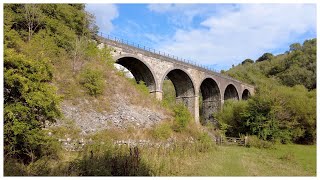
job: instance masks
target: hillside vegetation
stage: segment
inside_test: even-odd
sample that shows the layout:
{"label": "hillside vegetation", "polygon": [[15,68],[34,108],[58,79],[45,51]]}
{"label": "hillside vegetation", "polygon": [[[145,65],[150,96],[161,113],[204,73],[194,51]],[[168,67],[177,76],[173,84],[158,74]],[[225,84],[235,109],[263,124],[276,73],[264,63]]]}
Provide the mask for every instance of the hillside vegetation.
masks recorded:
{"label": "hillside vegetation", "polygon": [[246,135],[256,135],[261,139],[273,141],[279,141],[283,143],[293,142],[307,144],[314,144],[316,141],[316,39],[307,40],[301,45],[297,43],[291,45],[290,50],[283,54],[275,56],[270,53],[265,53],[255,61],[247,59],[240,64],[223,73],[240,80],[255,85],[257,94],[247,101],[233,102],[226,102],[222,111],[216,115],[227,135],[233,136]]}
{"label": "hillside vegetation", "polygon": [[[175,103],[175,95],[172,83],[166,79],[164,86],[164,100],[160,102],[150,95],[145,84],[125,77],[124,73],[117,71],[114,67],[114,62],[111,56],[112,49],[101,46],[93,37],[99,31],[93,16],[84,10],[84,4],[4,4],[4,168],[4,176],[72,176],[141,175],[234,175],[233,170],[224,170],[234,162],[224,160],[235,158],[237,164],[234,168],[240,170],[237,175],[315,175],[315,146],[301,146],[295,145],[273,146],[253,136],[247,147],[218,147],[212,140],[212,135],[203,127],[196,126],[192,117],[184,105]],[[267,64],[282,56],[278,56],[258,63],[240,65],[227,72],[231,76],[257,85],[257,95],[247,101],[235,102],[227,102],[221,113],[216,115],[220,122],[222,131],[229,135],[237,136],[241,134],[257,135],[261,139],[274,141],[307,143],[311,144],[315,142],[315,85],[308,75],[301,79],[291,79],[290,73],[296,72],[295,68],[289,71],[281,66],[277,73],[269,75],[266,67],[258,64]],[[310,40],[302,46],[295,45],[296,49],[283,56],[291,59],[295,52],[302,51],[298,57],[307,55],[306,59],[314,58],[315,40]],[[131,147],[114,143],[123,140],[146,143]],[[253,161],[260,158],[261,153],[269,161],[265,167],[263,161]],[[315,66],[308,66],[301,73],[312,73]],[[286,147],[296,147],[297,151],[290,152],[284,151]],[[269,174],[264,174],[264,169],[269,169],[273,167]],[[304,68],[306,65],[301,62],[296,68]],[[311,157],[306,157],[304,153],[310,153]],[[212,164],[223,161],[222,165]],[[141,117],[138,121],[135,117]]]}
{"label": "hillside vegetation", "polygon": [[[160,141],[165,141],[170,138],[185,139],[191,136],[201,144],[203,142],[202,138],[207,136],[191,123],[191,115],[184,106],[179,104],[170,106],[174,111],[150,95],[149,91],[143,82],[136,83],[133,79],[127,79],[123,73],[116,70],[108,47],[98,47],[98,43],[92,37],[98,31],[94,23],[94,17],[86,12],[83,4],[5,4],[4,9],[4,128],[4,159],[5,175],[44,175],[39,168],[44,163],[51,166],[62,165],[64,161],[70,161],[70,157],[65,156],[66,150],[62,146],[65,142],[67,146],[74,144],[88,143],[99,144],[105,141],[110,143],[115,140],[132,139],[146,139]],[[81,159],[86,158],[86,153],[92,152],[99,154],[98,150],[83,149],[83,155],[77,152]],[[143,119],[148,128],[142,128],[141,119],[135,120],[131,113]],[[147,119],[153,118],[155,122],[145,122]],[[121,171],[113,173],[121,175]],[[113,148],[109,143],[106,147]],[[109,118],[113,118],[115,125]]]}

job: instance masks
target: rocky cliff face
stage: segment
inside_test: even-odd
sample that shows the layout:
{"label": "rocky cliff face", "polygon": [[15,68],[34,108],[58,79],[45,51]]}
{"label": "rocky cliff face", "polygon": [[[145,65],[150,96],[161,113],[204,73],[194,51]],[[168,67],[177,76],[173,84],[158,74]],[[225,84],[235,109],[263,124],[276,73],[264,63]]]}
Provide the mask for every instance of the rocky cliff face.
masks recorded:
{"label": "rocky cliff face", "polygon": [[151,107],[150,108],[137,105],[130,103],[122,93],[117,93],[112,95],[111,100],[109,106],[112,107],[110,111],[100,111],[96,108],[92,107],[92,102],[85,98],[81,98],[80,103],[75,104],[71,101],[66,100],[61,103],[61,108],[64,118],[57,121],[56,126],[64,126],[64,119],[70,120],[74,122],[75,126],[81,130],[81,134],[85,135],[106,129],[114,128],[118,128],[125,129],[129,127],[138,128],[148,128],[158,123],[163,120],[170,118],[168,114],[162,110],[157,110]]}
{"label": "rocky cliff face", "polygon": [[[114,108],[112,112],[108,112],[104,111],[103,112],[99,112],[93,109],[84,109],[84,108],[88,102],[84,102],[83,104],[73,105],[66,101],[62,103],[61,109],[66,119],[74,121],[76,126],[82,130],[82,134],[87,134],[99,131],[104,129],[115,128],[126,128],[130,127],[139,128],[147,128],[169,117],[160,112],[155,112],[150,109],[124,103],[120,102],[114,102],[113,106]],[[63,125],[63,121],[59,120],[57,123],[60,125]]]}

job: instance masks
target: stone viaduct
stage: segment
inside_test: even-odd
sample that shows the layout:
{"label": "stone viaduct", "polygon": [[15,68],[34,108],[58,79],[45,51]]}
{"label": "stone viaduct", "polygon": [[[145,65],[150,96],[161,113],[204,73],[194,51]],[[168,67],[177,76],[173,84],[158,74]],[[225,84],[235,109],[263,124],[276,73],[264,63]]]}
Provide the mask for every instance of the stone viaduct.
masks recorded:
{"label": "stone viaduct", "polygon": [[[196,123],[200,123],[199,116],[201,115],[206,121],[213,120],[212,114],[221,108],[225,100],[229,99],[244,100],[254,93],[254,86],[244,83],[221,74],[193,64],[177,59],[177,57],[169,57],[169,56],[154,50],[147,49],[138,45],[129,45],[118,39],[105,38],[101,36],[97,36],[96,39],[101,43],[113,48],[112,55],[116,63],[120,64],[129,70],[133,75],[137,82],[144,81],[149,89],[151,94],[154,94],[157,99],[162,100],[162,86],[165,79],[166,78],[170,79],[174,86],[176,94],[176,101],[183,102],[194,116]],[[202,95],[202,111],[199,110],[199,96]]]}

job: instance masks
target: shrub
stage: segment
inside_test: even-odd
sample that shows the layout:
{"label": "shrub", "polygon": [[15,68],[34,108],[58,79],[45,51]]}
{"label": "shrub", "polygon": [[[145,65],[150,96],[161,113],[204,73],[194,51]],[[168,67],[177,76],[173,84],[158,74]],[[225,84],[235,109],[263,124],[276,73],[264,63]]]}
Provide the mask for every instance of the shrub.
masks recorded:
{"label": "shrub", "polygon": [[27,175],[27,171],[26,166],[22,163],[18,162],[18,160],[16,159],[9,158],[5,158],[4,160],[4,164],[3,168],[4,176],[23,176]]}
{"label": "shrub", "polygon": [[160,124],[154,128],[152,132],[152,136],[157,139],[167,139],[172,135],[172,131],[171,127],[169,123],[163,123],[161,124]]}
{"label": "shrub", "polygon": [[138,92],[139,90],[143,95],[148,96],[150,93],[149,88],[147,87],[145,82],[140,80],[137,84],[135,81],[131,81],[134,82],[134,86],[135,86],[137,90],[138,88]]}
{"label": "shrub", "polygon": [[215,116],[219,122],[220,126],[220,128],[225,135],[230,136],[238,136],[239,133],[244,133],[248,131],[247,127],[246,127],[244,122],[245,122],[242,116],[243,112],[247,109],[248,104],[247,101],[240,101],[228,100],[226,101],[225,101],[223,109],[219,112],[215,114]]}
{"label": "shrub", "polygon": [[173,109],[174,113],[175,113],[174,117],[175,117],[174,125],[173,126],[173,130],[177,132],[180,132],[185,130],[191,119],[191,115],[189,111],[185,105],[181,103],[177,103]]}
{"label": "shrub", "polygon": [[76,175],[85,176],[139,176],[146,176],[150,175],[151,170],[144,161],[141,156],[142,150],[138,147],[114,146],[111,144],[103,144],[105,145],[97,144],[91,144],[84,149],[82,153],[82,158],[75,161],[69,166],[72,168],[70,172],[76,172]]}
{"label": "shrub", "polygon": [[80,82],[83,87],[86,88],[90,96],[97,96],[102,94],[103,93],[105,88],[105,84],[102,71],[86,68],[80,75]]}
{"label": "shrub", "polygon": [[31,59],[10,49],[5,49],[4,55],[4,152],[5,156],[19,159],[26,163],[35,160],[43,155],[47,153],[45,149],[49,149],[48,139],[44,135],[41,129],[44,125],[44,121],[54,122],[56,118],[60,117],[61,115],[58,105],[62,98],[56,95],[56,88],[49,83],[52,82],[52,72],[50,64],[44,59]]}
{"label": "shrub", "polygon": [[162,86],[163,94],[162,105],[167,108],[173,108],[176,103],[176,96],[175,89],[173,84],[169,79],[165,79],[163,83],[163,88]]}
{"label": "shrub", "polygon": [[279,159],[287,161],[294,161],[296,159],[294,153],[290,152],[288,152],[286,153],[279,158]]}
{"label": "shrub", "polygon": [[211,149],[214,145],[212,138],[211,138],[207,132],[201,132],[198,137],[198,142],[200,145],[199,151],[201,152],[205,152]]}
{"label": "shrub", "polygon": [[274,57],[273,54],[269,53],[264,53],[263,55],[256,60],[256,62],[260,62],[268,60],[270,60]]}
{"label": "shrub", "polygon": [[272,142],[259,139],[257,136],[249,136],[248,138],[247,147],[265,148],[271,148],[273,147],[273,143]]}

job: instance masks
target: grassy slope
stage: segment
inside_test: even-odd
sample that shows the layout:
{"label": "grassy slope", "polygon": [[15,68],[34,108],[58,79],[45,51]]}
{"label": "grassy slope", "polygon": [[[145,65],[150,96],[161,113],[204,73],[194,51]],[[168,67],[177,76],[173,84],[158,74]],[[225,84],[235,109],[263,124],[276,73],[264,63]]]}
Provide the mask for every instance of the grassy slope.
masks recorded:
{"label": "grassy slope", "polygon": [[[149,171],[148,175],[157,176],[316,176],[316,146],[296,145],[278,145],[273,149],[265,149],[249,148],[234,146],[219,146],[206,152],[200,152],[193,150],[194,147],[183,149],[179,148],[171,150],[165,150],[162,148],[145,148],[141,149],[141,153],[143,168],[138,168]],[[72,167],[79,157],[79,154],[75,152],[68,152],[64,154],[65,159],[57,165],[53,165],[60,170],[55,169],[51,175],[80,175],[77,173],[84,173],[84,170]],[[82,161],[82,164],[90,164],[85,170],[98,172],[104,171],[104,166],[109,167],[104,163],[111,157],[107,156],[98,156],[94,163],[90,160]],[[119,160],[124,156],[118,156]]]}
{"label": "grassy slope", "polygon": [[200,156],[196,159],[189,158],[184,161],[183,166],[179,175],[186,176],[316,176],[316,146],[290,145],[280,145],[275,149],[266,149],[248,148],[229,146],[220,147],[215,151]]}

